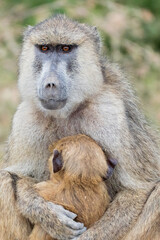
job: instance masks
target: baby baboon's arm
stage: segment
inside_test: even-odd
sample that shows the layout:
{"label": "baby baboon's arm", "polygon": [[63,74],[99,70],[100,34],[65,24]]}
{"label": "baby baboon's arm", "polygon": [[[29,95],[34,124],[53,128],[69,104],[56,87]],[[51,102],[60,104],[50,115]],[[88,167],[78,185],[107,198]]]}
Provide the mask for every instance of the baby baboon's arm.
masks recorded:
{"label": "baby baboon's arm", "polygon": [[137,219],[139,215],[141,212],[146,200],[147,195],[148,194],[143,191],[140,190],[136,192],[130,190],[126,190],[119,193],[110,206],[107,210],[103,217],[91,228],[88,230],[78,238],[74,239],[81,240],[119,240],[123,238],[131,228]]}

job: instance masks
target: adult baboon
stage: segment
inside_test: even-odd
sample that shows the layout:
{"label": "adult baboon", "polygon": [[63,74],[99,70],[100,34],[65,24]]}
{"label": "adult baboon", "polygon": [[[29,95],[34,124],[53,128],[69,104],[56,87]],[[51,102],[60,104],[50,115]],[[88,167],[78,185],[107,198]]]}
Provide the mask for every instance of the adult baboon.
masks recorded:
{"label": "adult baboon", "polygon": [[[154,228],[153,238],[158,234],[159,214],[160,206],[159,201],[160,153],[156,137],[137,108],[135,97],[128,82],[117,66],[104,60],[101,53],[101,44],[99,36],[95,28],[71,20],[62,15],[51,18],[33,27],[29,27],[24,36],[24,42],[20,60],[19,85],[22,101],[18,108],[13,120],[12,132],[9,138],[6,160],[7,167],[0,174],[1,183],[0,188],[0,223],[1,229],[0,236],[3,240],[15,238],[7,238],[8,234],[18,239],[25,239],[24,232],[29,229],[28,221],[23,230],[20,225],[22,216],[34,223],[37,223],[54,238],[61,239],[70,239],[79,235],[85,230],[83,224],[74,222],[75,215],[64,210],[61,206],[49,203],[39,196],[32,188],[34,180],[39,181],[48,179],[47,160],[49,156],[48,145],[63,137],[80,133],[87,135],[94,139],[110,157],[118,159],[118,164],[110,181],[110,191],[113,202],[104,215],[96,224],[80,236],[81,240],[106,239],[116,240],[126,236],[137,221],[142,222],[146,214],[150,219],[154,219],[145,230],[146,235]],[[8,226],[11,233],[5,233],[5,226]],[[16,182],[18,177],[14,173],[21,176],[21,181]]]}

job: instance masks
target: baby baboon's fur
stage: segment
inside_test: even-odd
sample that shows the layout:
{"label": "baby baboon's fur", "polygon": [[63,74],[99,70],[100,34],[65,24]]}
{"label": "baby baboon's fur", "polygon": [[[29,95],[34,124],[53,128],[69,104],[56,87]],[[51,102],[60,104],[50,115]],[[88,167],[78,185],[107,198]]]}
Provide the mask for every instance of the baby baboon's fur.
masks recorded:
{"label": "baby baboon's fur", "polygon": [[[103,152],[99,146],[90,138],[84,135],[77,135],[75,136],[67,137],[60,140],[53,145],[52,150],[59,152],[62,157],[63,167],[60,162],[57,164],[61,165],[60,171],[54,173],[53,168],[54,165],[53,160],[56,165],[56,157],[52,154],[49,160],[50,176],[50,180],[43,182],[41,182],[35,185],[36,190],[45,200],[50,201],[61,205],[67,209],[77,214],[76,220],[83,223],[88,228],[92,226],[94,222],[100,219],[106,210],[110,200],[104,180],[107,176],[107,174],[113,170],[111,165],[107,166],[106,158]],[[29,240],[53,240],[53,238],[48,236],[48,235],[40,226],[36,225],[33,230]],[[60,156],[58,154],[57,158]]]}
{"label": "baby baboon's fur", "polygon": [[[60,15],[44,21],[34,27],[29,27],[25,33],[22,53],[20,59],[19,84],[22,101],[14,117],[11,134],[9,138],[6,159],[7,168],[0,172],[0,227],[8,225],[8,233],[14,224],[15,232],[23,228],[19,223],[19,219],[24,216],[34,223],[40,224],[52,237],[60,239],[68,239],[79,236],[84,230],[83,226],[74,221],[68,219],[69,227],[63,219],[63,212],[60,216],[58,205],[53,204],[52,207],[37,194],[32,187],[34,181],[24,176],[31,176],[39,182],[48,179],[47,162],[49,156],[48,145],[64,137],[81,133],[91,137],[113,158],[118,159],[118,164],[112,176],[109,180],[109,186],[113,201],[101,219],[93,226],[80,236],[80,240],[91,240],[95,239],[118,240],[126,236],[132,228],[139,235],[152,234],[152,240],[159,232],[160,216],[156,214],[160,212],[159,195],[160,165],[160,152],[157,138],[138,109],[134,94],[125,76],[117,66],[105,60],[101,53],[101,42],[96,29],[87,25],[78,23]],[[5,170],[23,176],[18,182],[14,180],[14,194],[10,191],[11,177]],[[146,215],[152,225],[145,224],[145,228],[139,229],[136,224],[137,218],[139,223],[143,224]],[[9,215],[11,209],[18,209],[16,216],[17,222],[10,221],[13,217]],[[67,44],[70,51],[64,54],[63,47]],[[8,239],[4,237],[4,228],[0,233],[4,240]],[[43,52],[43,47],[48,50]],[[72,229],[73,224],[77,229]],[[1,209],[6,209],[3,213]]]}

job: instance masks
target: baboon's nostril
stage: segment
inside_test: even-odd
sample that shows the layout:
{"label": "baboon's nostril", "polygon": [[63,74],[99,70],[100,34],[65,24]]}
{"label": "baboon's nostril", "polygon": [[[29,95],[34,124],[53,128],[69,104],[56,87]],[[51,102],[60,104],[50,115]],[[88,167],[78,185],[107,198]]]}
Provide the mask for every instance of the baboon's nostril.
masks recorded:
{"label": "baboon's nostril", "polygon": [[48,83],[46,86],[46,88],[52,88],[56,87],[54,83]]}

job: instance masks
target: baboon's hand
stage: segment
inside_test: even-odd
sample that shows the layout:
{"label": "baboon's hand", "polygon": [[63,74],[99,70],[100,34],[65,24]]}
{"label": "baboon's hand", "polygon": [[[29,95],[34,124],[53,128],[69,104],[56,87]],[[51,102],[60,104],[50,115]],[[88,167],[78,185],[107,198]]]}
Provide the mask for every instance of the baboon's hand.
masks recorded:
{"label": "baboon's hand", "polygon": [[40,224],[43,229],[50,235],[54,238],[58,239],[59,240],[65,240],[72,239],[81,235],[86,229],[83,223],[79,223],[74,221],[75,217],[76,219],[76,214],[64,209],[62,206],[54,204],[55,203],[45,201],[42,197],[40,197],[33,187],[33,181],[28,178],[22,178],[17,181],[17,191],[16,195],[17,199],[17,205],[21,213],[32,222],[36,224]]}
{"label": "baboon's hand", "polygon": [[69,211],[64,209],[62,206],[54,204],[55,203],[48,202],[47,205],[48,211],[42,216],[44,216],[43,219],[39,219],[41,220],[40,223],[42,228],[53,237],[59,240],[65,240],[72,239],[81,235],[86,229],[83,223],[79,223],[74,221],[77,215]]}

